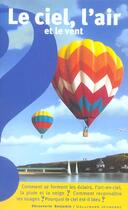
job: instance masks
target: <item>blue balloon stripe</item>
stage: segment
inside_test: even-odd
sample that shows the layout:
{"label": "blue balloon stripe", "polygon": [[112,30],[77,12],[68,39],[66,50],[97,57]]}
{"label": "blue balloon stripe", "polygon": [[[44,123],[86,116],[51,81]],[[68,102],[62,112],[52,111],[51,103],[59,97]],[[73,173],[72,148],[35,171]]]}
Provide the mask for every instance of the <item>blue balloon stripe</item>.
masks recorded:
{"label": "blue balloon stripe", "polygon": [[79,102],[78,103],[74,103],[74,106],[73,106],[78,112],[82,111],[83,107],[85,107],[86,108],[88,112],[92,112],[94,110],[98,108],[100,114],[103,110],[104,110],[105,106],[103,106],[103,102],[102,98],[98,99],[95,103],[91,104],[85,96],[82,96]]}
{"label": "blue balloon stripe", "polygon": [[52,124],[53,122],[53,118],[52,117],[44,116],[37,116],[33,117],[32,121],[35,122],[47,122]]}
{"label": "blue balloon stripe", "polygon": [[103,102],[102,98],[101,98],[94,103],[92,104],[89,102],[85,96],[81,97],[79,104],[81,111],[83,107],[87,107],[85,108],[90,112],[91,112],[96,109],[98,108],[100,114],[104,109],[106,107],[103,106]]}

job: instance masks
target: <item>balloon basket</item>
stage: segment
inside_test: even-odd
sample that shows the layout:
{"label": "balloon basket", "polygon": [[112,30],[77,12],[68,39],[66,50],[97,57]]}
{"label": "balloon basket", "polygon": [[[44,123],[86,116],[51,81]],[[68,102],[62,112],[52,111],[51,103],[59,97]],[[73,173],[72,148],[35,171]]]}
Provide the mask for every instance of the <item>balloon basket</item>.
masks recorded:
{"label": "balloon basket", "polygon": [[88,137],[88,131],[83,131],[83,137]]}
{"label": "balloon basket", "polygon": [[88,137],[88,127],[85,127],[83,131],[83,137]]}

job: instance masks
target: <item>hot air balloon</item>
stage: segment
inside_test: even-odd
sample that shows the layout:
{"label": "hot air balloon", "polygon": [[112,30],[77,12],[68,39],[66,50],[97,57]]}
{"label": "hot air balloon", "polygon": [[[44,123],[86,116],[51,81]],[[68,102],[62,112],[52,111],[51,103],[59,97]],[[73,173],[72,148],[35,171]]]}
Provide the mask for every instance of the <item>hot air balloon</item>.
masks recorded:
{"label": "hot air balloon", "polygon": [[118,89],[123,77],[123,65],[121,59],[116,54],[113,49],[107,46],[100,42],[87,39],[85,40],[80,40],[74,41],[68,45],[63,47],[59,52],[58,59],[58,63],[55,75],[52,83],[55,89],[59,96],[65,104],[75,116],[76,118],[85,120],[85,128],[82,136],[88,136],[88,128],[97,117],[104,109],[109,103],[115,95]]}
{"label": "hot air balloon", "polygon": [[43,134],[51,127],[53,122],[53,118],[51,114],[47,111],[43,110],[36,112],[32,117],[32,122],[34,126],[38,131],[41,135],[41,138],[43,138]]}

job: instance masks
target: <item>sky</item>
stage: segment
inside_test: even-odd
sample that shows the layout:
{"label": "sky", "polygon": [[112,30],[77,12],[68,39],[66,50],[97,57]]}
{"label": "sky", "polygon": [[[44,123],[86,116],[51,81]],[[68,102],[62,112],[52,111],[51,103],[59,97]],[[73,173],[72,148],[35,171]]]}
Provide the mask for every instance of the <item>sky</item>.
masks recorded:
{"label": "sky", "polygon": [[[107,8],[112,8],[113,12],[118,12],[122,14],[118,26],[110,26],[96,27],[91,20],[88,26],[84,27],[84,35],[80,36],[71,35],[55,36],[58,49],[64,45],[69,43],[74,40],[90,38],[92,39],[101,41],[105,44],[113,48],[123,61],[124,67],[124,76],[123,81],[116,96],[95,121],[89,129],[89,138],[82,138],[82,131],[85,124],[80,120],[76,119],[59,98],[51,84],[43,95],[35,101],[7,124],[4,129],[2,135],[2,140],[0,146],[0,155],[8,158],[13,161],[16,165],[20,165],[34,163],[53,162],[67,160],[82,160],[83,158],[90,159],[116,154],[128,152],[128,83],[128,19],[128,5],[127,0],[76,0],[71,1],[67,0],[63,1],[59,0],[33,0],[33,4],[30,4],[30,0],[22,0],[16,1],[4,0],[0,0],[1,6],[7,6],[27,10],[34,13],[42,11],[45,8],[50,7],[53,12],[62,12],[64,8],[69,8],[70,19],[76,21],[76,28],[80,28],[81,10],[83,8],[93,8],[97,12],[106,13]],[[1,66],[0,78],[16,65],[30,49],[34,38],[33,29],[31,24],[28,25],[15,27],[8,29],[9,43],[9,47],[7,52],[4,56],[0,58],[0,68]],[[54,117],[54,122],[52,126],[45,135],[43,141],[40,136],[31,123],[31,115],[41,109],[45,109],[52,113]]]}

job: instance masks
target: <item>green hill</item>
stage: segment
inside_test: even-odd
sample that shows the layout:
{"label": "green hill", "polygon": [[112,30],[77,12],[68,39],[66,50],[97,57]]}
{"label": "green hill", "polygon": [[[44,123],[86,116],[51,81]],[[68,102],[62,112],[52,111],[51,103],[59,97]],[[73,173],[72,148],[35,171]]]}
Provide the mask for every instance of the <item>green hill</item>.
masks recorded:
{"label": "green hill", "polygon": [[[108,172],[112,170],[114,171],[112,172],[120,171],[121,169],[124,165],[128,165],[128,153],[123,153],[125,154],[120,154],[109,156],[103,158],[99,158],[92,160],[84,160],[70,161],[71,169],[71,171],[75,173],[76,163],[77,161],[79,172],[81,173],[86,172],[88,168],[88,170],[94,172],[98,170],[96,169],[99,167],[100,169],[100,164],[103,165],[99,162],[103,162],[105,166],[103,170],[104,172]],[[59,167],[67,169],[68,165],[68,163],[67,161],[63,161],[63,162],[43,163],[31,164],[23,166],[19,166],[18,168],[40,168],[45,167],[45,168],[49,167],[53,168],[57,167],[57,168]],[[99,166],[97,167],[97,164],[99,164]]]}

